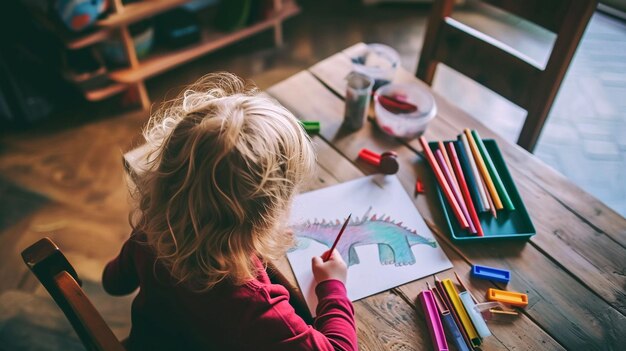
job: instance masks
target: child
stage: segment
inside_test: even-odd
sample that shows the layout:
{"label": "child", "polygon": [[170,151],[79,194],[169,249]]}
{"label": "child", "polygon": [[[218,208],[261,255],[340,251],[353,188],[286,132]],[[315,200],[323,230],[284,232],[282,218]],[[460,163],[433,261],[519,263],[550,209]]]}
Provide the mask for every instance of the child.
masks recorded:
{"label": "child", "polygon": [[315,156],[309,139],[294,116],[274,100],[245,85],[242,80],[232,74],[220,73],[207,76],[184,92],[182,96],[151,118],[144,135],[152,150],[150,168],[137,178],[135,193],[139,207],[131,217],[133,232],[118,256],[107,265],[103,274],[103,286],[112,295],[126,295],[140,287],[132,305],[132,328],[125,347],[132,350],[358,350],[353,307],[347,297],[345,287],[347,268],[337,251],[324,263],[320,257],[313,257],[312,268],[317,284],[316,291],[319,301],[316,320],[310,326],[296,312],[289,285],[272,284],[270,275],[275,272],[266,269],[268,262],[282,256],[293,243],[293,237],[282,227],[293,196],[304,179],[314,171]]}

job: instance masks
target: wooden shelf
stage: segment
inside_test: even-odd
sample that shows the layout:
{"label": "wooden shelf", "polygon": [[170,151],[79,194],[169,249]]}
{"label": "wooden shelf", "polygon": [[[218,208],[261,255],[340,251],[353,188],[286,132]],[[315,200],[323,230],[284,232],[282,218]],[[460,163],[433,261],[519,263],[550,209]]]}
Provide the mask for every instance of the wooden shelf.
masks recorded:
{"label": "wooden shelf", "polygon": [[83,90],[83,94],[87,100],[92,101],[99,101],[112,96],[120,93],[128,89],[130,87],[126,84],[118,83],[113,83],[102,88],[98,88],[87,90]]}
{"label": "wooden shelf", "polygon": [[131,24],[138,21],[158,14],[182,5],[190,1],[191,0],[145,0],[137,2],[124,5],[124,12],[111,14],[105,18],[96,22],[95,26],[99,28],[112,29],[125,25]]}
{"label": "wooden shelf", "polygon": [[270,28],[281,21],[298,13],[301,10],[293,0],[288,0],[283,3],[280,10],[276,12],[267,19],[256,23],[231,33],[227,33],[203,31],[201,42],[181,49],[160,54],[156,54],[140,62],[139,66],[134,68],[126,68],[114,71],[109,74],[110,78],[115,81],[128,84],[141,81],[193,59],[254,34]]}

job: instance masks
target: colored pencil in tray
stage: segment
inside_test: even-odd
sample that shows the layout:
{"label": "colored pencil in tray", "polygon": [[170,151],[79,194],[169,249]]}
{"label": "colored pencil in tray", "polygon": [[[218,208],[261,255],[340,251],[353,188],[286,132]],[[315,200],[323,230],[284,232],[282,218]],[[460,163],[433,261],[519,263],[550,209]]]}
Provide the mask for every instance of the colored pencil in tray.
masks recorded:
{"label": "colored pencil in tray", "polygon": [[469,229],[469,224],[466,219],[461,210],[459,205],[456,200],[440,168],[426,139],[422,136],[420,136],[419,141],[424,151],[425,156],[427,161],[431,167],[440,186],[444,195],[451,207],[455,216],[460,224],[461,228],[465,229]]}
{"label": "colored pencil in tray", "polygon": [[487,167],[489,173],[493,181],[497,191],[503,204],[506,209],[511,211],[515,209],[510,197],[502,181],[498,171],[495,166],[481,138],[476,130],[472,130],[471,134],[475,141],[482,157]]}
{"label": "colored pencil in tray", "polygon": [[461,209],[463,215],[467,221],[469,225],[469,229],[471,233],[476,234],[477,232],[474,224],[469,214],[467,207],[463,198],[459,191],[453,183],[452,177],[451,175],[453,171],[449,169],[443,157],[443,155],[440,149],[436,150],[435,155],[444,175],[445,179],[452,190],[453,194]]}
{"label": "colored pencil in tray", "polygon": [[464,133],[461,133],[458,138],[462,145],[469,162],[471,170],[474,176],[481,200],[483,208],[487,211],[491,210],[489,201],[489,197],[488,192],[482,181],[482,178],[478,169],[466,136]]}
{"label": "colored pencil in tray", "polygon": [[479,190],[479,184],[477,183],[466,155],[465,149],[460,141],[454,142],[457,155],[462,168],[464,177],[469,190],[471,194],[473,203],[475,206],[476,211],[480,213],[488,211],[483,205],[480,197]]}
{"label": "colored pencil in tray", "polygon": [[453,168],[457,176],[457,179],[461,188],[461,192],[467,208],[471,220],[474,225],[476,232],[477,236],[485,236],[477,214],[476,209],[473,202],[465,179],[463,173],[453,142],[450,142],[446,144]]}
{"label": "colored pencil in tray", "polygon": [[443,141],[439,141],[438,143],[439,149],[441,152],[448,168],[451,172],[451,177],[453,181],[455,187],[458,192],[460,193],[460,186],[453,171],[452,165],[448,154]]}
{"label": "colored pencil in tray", "polygon": [[484,181],[486,185],[492,200],[497,210],[503,209],[504,207],[498,193],[494,183],[489,173],[489,171],[474,138],[473,137],[469,129],[465,129],[464,132],[466,136],[478,168]]}

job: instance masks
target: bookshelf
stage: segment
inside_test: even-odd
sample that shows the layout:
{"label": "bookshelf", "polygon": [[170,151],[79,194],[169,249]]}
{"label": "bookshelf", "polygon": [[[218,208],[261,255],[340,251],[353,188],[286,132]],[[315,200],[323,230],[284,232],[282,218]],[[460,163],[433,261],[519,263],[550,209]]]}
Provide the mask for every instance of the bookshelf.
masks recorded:
{"label": "bookshelf", "polygon": [[[264,18],[245,27],[231,32],[221,32],[202,24],[201,39],[197,42],[181,48],[156,50],[144,59],[139,59],[128,27],[134,23],[150,18],[189,2],[191,0],[143,0],[125,5],[121,0],[111,0],[112,12],[95,23],[90,29],[83,33],[71,33],[41,13],[33,12],[33,17],[47,30],[53,32],[63,46],[70,50],[82,49],[99,43],[113,36],[120,37],[128,62],[128,67],[109,69],[104,74],[110,83],[95,88],[81,89],[85,98],[90,101],[102,100],[135,88],[141,108],[148,109],[151,103],[145,85],[147,79],[221,48],[266,30],[273,29],[275,46],[281,46],[283,42],[282,29],[282,22],[300,12],[300,8],[294,0],[271,0],[272,9]],[[64,75],[71,83],[81,83],[68,75]]]}

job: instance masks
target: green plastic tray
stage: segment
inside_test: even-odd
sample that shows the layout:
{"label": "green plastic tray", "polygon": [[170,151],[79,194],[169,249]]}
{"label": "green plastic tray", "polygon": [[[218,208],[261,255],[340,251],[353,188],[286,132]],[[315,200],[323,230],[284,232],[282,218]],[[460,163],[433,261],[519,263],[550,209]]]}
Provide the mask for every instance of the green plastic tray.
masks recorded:
{"label": "green plastic tray", "polygon": [[[453,241],[458,242],[466,242],[490,240],[510,239],[516,239],[527,240],[537,233],[505,163],[495,140],[491,139],[483,139],[485,146],[493,161],[496,168],[515,207],[514,211],[501,210],[497,212],[497,218],[493,218],[490,212],[480,213],[478,215],[484,234],[483,238],[473,234],[461,228],[447,201],[443,196],[441,189],[437,181],[437,196],[442,206],[444,215]],[[433,153],[438,147],[438,142],[430,142],[429,145]]]}

